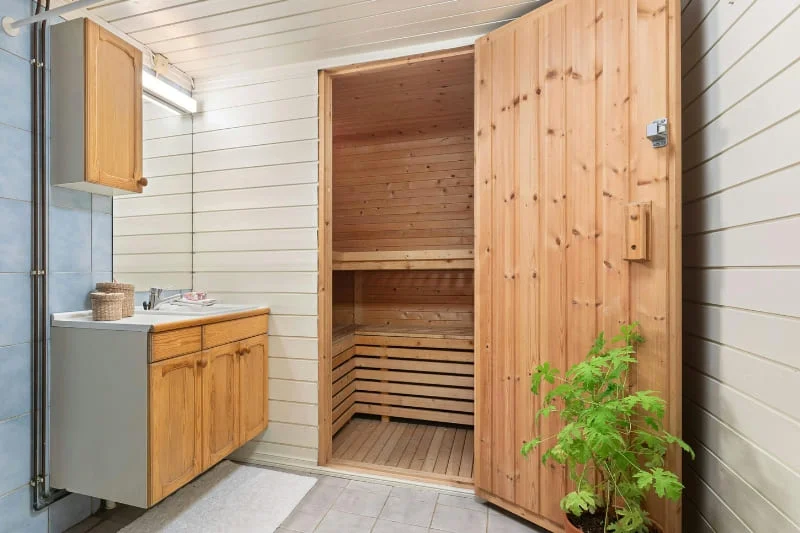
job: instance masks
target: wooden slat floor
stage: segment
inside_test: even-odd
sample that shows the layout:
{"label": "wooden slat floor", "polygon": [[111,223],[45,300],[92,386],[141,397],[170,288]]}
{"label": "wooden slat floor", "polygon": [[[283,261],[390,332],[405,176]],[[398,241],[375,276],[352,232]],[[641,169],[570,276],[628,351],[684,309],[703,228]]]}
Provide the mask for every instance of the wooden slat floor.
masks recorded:
{"label": "wooden slat floor", "polygon": [[335,435],[333,442],[333,463],[342,465],[358,467],[387,473],[464,485],[472,485],[474,432],[473,427],[399,421],[386,421],[356,416]]}

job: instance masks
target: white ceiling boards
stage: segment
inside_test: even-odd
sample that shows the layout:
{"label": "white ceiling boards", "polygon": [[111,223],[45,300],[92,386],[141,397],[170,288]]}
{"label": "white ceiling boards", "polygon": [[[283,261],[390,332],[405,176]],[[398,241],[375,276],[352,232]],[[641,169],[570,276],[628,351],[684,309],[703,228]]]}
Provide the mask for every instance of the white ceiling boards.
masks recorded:
{"label": "white ceiling boards", "polygon": [[175,66],[194,77],[202,77],[257,68],[263,68],[480,35],[529,11],[544,1],[533,0],[170,0],[110,0],[87,9],[88,14],[108,22],[157,53],[164,54]]}

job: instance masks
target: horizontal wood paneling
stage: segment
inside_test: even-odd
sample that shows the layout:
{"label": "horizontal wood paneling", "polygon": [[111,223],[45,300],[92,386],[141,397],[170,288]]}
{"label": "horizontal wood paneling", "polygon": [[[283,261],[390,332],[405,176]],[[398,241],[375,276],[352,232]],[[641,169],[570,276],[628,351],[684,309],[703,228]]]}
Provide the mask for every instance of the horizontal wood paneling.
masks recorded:
{"label": "horizontal wood paneling", "polygon": [[192,155],[191,115],[178,116],[154,105],[146,105],[143,109],[144,142],[143,147],[143,174],[149,181],[142,194],[123,197],[115,197],[113,201],[114,226],[113,261],[114,276],[118,281],[133,283],[139,293],[153,287],[187,290],[192,287]]}
{"label": "horizontal wood paneling", "polygon": [[[542,4],[548,0],[460,0],[456,2],[440,2],[432,0],[406,0],[401,3],[390,0],[355,2],[351,0],[287,0],[276,2],[249,0],[208,0],[201,2],[150,0],[123,0],[118,2],[105,2],[87,9],[90,14],[111,22],[115,27],[158,53],[164,54],[178,67],[194,76],[211,75],[311,61],[330,60],[338,56],[354,54],[371,54],[393,48],[427,45],[436,41],[477,36]],[[279,90],[274,95],[284,96]],[[232,99],[239,94],[230,93]]]}
{"label": "horizontal wood paneling", "polygon": [[338,252],[353,251],[451,249],[471,249],[473,242],[472,204],[473,190],[473,58],[469,54],[438,61],[428,61],[365,74],[361,73],[335,78],[333,84],[333,249]]}
{"label": "horizontal wood paneling", "polygon": [[193,286],[227,303],[268,305],[271,309],[269,321],[270,362],[270,421],[267,431],[254,440],[258,452],[304,460],[316,456],[317,440],[317,221],[317,169],[316,78],[311,71],[305,77],[230,87],[222,90],[197,93],[201,112],[195,115],[193,142],[194,189],[193,194]]}
{"label": "horizontal wood paneling", "polygon": [[800,513],[792,495],[800,489],[800,467],[795,450],[800,449],[800,413],[795,400],[800,382],[800,359],[793,341],[800,331],[800,254],[792,243],[800,229],[800,157],[790,133],[800,125],[800,103],[791,96],[800,90],[800,49],[796,46],[800,12],[795,2],[690,0],[682,16],[686,42],[683,50],[684,142],[684,353],[684,434],[697,453],[697,461],[686,461],[685,531],[800,531]]}
{"label": "horizontal wood paneling", "polygon": [[356,282],[361,287],[358,291],[360,296],[356,303],[356,323],[373,325],[454,326],[472,327],[474,322],[473,301],[473,271],[372,271],[374,272],[356,272]]}

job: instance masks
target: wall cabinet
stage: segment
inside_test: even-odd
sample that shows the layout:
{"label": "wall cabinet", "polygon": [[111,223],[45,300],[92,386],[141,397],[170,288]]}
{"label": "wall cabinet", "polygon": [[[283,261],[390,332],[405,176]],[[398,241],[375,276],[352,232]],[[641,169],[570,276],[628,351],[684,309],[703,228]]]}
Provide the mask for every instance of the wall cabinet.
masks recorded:
{"label": "wall cabinet", "polygon": [[266,429],[268,422],[268,310],[258,309],[242,313],[152,326],[152,330],[132,331],[53,326],[52,331],[54,358],[53,399],[53,435],[52,477],[54,486],[87,495],[142,507],[152,506],[210,468]]}
{"label": "wall cabinet", "polygon": [[142,177],[142,55],[141,51],[88,19],[78,19],[55,25],[52,30],[52,166],[54,170],[52,178],[54,184],[94,193],[110,195],[141,192],[148,181]]}

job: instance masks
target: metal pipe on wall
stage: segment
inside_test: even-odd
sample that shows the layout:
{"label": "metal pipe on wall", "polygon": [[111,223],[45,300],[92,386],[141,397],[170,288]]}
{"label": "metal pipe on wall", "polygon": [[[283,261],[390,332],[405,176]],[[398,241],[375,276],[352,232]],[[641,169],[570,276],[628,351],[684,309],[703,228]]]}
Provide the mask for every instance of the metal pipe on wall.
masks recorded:
{"label": "metal pipe on wall", "polygon": [[[64,490],[51,490],[47,471],[48,405],[49,390],[48,385],[48,357],[47,326],[49,317],[47,292],[48,244],[48,152],[47,81],[45,59],[47,44],[47,34],[46,21],[34,24],[31,38],[32,66],[32,262],[31,276],[32,296],[32,409],[33,413],[32,430],[32,505],[34,510],[41,510],[69,493]],[[41,0],[37,2],[36,15],[40,14],[42,7]],[[46,1],[45,12],[49,11],[50,0]]]}

